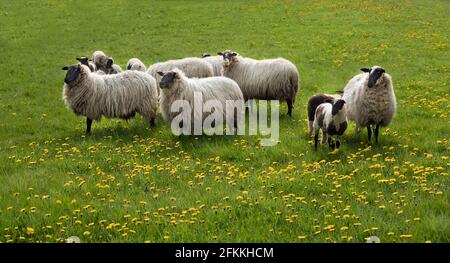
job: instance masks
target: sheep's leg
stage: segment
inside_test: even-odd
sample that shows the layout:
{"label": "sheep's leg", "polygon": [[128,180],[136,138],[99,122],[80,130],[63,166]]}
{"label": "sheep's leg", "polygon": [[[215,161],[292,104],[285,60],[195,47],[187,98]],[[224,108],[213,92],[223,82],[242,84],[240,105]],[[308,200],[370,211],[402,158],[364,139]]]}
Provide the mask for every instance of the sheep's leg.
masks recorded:
{"label": "sheep's leg", "polygon": [[370,125],[367,125],[368,137],[368,145],[372,145],[371,144],[372,130]]}
{"label": "sheep's leg", "polygon": [[90,135],[91,131],[92,119],[91,119],[87,117],[86,120],[86,135]]}
{"label": "sheep's leg", "polygon": [[325,130],[322,130],[322,134],[323,134],[322,139],[321,145],[322,143],[322,145],[326,143],[328,138],[328,137],[326,132],[323,132]]}
{"label": "sheep's leg", "polygon": [[333,140],[333,137],[331,136],[329,136],[328,139],[329,148],[332,150],[336,149],[335,148],[335,144]]}
{"label": "sheep's leg", "polygon": [[314,145],[316,150],[317,150],[318,142],[318,132],[316,132],[314,136]]}
{"label": "sheep's leg", "polygon": [[311,136],[313,131],[313,121],[309,121],[308,126],[308,136]]}
{"label": "sheep's leg", "polygon": [[286,100],[288,108],[288,112],[287,114],[291,117],[292,117],[292,113],[293,103],[292,99],[288,99]]}
{"label": "sheep's leg", "polygon": [[375,143],[378,144],[378,139],[379,129],[379,125],[377,124],[374,131],[375,137]]}
{"label": "sheep's leg", "polygon": [[156,126],[155,122],[155,118],[153,116],[150,120],[150,125],[151,127],[155,127]]}
{"label": "sheep's leg", "polygon": [[338,135],[336,138],[336,140],[335,144],[337,149],[339,149],[341,144],[340,143],[340,139]]}

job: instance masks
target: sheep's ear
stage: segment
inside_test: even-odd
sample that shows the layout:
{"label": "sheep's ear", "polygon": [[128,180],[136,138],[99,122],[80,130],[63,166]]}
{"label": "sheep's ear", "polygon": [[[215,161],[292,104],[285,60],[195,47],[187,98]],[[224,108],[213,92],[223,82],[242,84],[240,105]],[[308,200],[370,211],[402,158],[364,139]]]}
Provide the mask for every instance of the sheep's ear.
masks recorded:
{"label": "sheep's ear", "polygon": [[237,54],[238,53],[234,52],[230,55],[233,56],[237,56]]}
{"label": "sheep's ear", "polygon": [[370,68],[361,68],[360,70],[367,73],[370,72]]}
{"label": "sheep's ear", "polygon": [[65,66],[61,69],[64,70],[68,70],[68,66]]}
{"label": "sheep's ear", "polygon": [[179,76],[178,72],[174,71],[173,73],[173,77],[178,79],[179,77]]}
{"label": "sheep's ear", "polygon": [[223,56],[223,53],[221,52],[216,53],[221,56]]}
{"label": "sheep's ear", "polygon": [[106,65],[108,68],[112,67],[113,63],[113,59],[111,58],[109,58]]}
{"label": "sheep's ear", "polygon": [[158,75],[163,76],[165,74],[163,72],[159,71],[157,73]]}

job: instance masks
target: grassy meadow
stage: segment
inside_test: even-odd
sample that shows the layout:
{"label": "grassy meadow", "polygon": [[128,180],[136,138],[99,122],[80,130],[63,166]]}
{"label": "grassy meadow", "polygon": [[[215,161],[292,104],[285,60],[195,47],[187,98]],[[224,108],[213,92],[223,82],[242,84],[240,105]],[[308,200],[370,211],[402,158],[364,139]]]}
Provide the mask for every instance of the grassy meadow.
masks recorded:
{"label": "grassy meadow", "polygon": [[[450,242],[449,174],[450,166],[450,2],[410,0],[392,1],[121,1],[117,0],[105,1],[0,1],[0,242],[64,242],[69,236],[79,236],[82,242],[363,242],[370,236],[376,235],[384,242]],[[246,56],[260,59],[280,56],[295,62],[301,75],[301,83],[292,118],[286,115],[286,104],[281,105],[279,144],[273,147],[259,147],[260,136],[175,137],[159,115],[157,128],[150,129],[140,116],[128,122],[103,118],[100,123],[93,122],[91,137],[84,137],[85,118],[75,116],[62,102],[63,66],[76,63],[75,56],[90,56],[94,50],[103,50],[124,68],[128,58],[138,57],[147,65],[160,61],[217,52],[230,48]],[[366,146],[367,131],[357,136],[352,123],[347,131],[340,150],[332,153],[325,146],[316,151],[306,133],[306,102],[312,94],[341,90],[360,68],[381,65],[392,75],[398,103],[398,112],[392,124],[380,133],[380,145]]]}

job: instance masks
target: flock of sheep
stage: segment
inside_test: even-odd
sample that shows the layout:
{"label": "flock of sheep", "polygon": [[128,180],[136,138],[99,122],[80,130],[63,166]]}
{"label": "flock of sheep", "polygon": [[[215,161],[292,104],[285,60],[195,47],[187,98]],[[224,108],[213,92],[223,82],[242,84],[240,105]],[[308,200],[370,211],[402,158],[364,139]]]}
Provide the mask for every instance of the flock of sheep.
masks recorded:
{"label": "flock of sheep", "polygon": [[[90,135],[92,120],[100,120],[102,116],[113,118],[130,119],[138,112],[150,125],[154,127],[159,105],[163,119],[170,123],[177,114],[171,111],[172,102],[185,99],[192,107],[194,103],[193,92],[200,92],[205,100],[216,100],[223,103],[228,100],[279,100],[287,103],[288,115],[291,116],[296,94],[299,89],[300,79],[296,66],[288,60],[282,58],[257,60],[242,56],[235,52],[227,50],[212,56],[204,53],[201,58],[192,57],[156,63],[147,68],[139,59],[133,58],[128,61],[125,71],[102,51],[95,51],[91,58],[78,57],[79,64],[63,67],[67,71],[63,91],[63,99],[66,104],[75,114],[86,116],[86,133]],[[389,125],[396,112],[396,101],[391,77],[382,67],[375,66],[361,69],[363,73],[357,75],[348,82],[342,95],[318,94],[309,99],[307,110],[309,123],[308,128],[309,136],[314,132],[315,145],[317,149],[319,131],[322,130],[322,144],[328,142],[330,149],[340,148],[339,138],[347,129],[347,119],[356,122],[357,131],[366,126],[368,132],[368,143],[371,143],[372,129],[378,144],[379,128]],[[226,112],[221,112],[226,120]],[[333,136],[337,137],[334,141]]]}

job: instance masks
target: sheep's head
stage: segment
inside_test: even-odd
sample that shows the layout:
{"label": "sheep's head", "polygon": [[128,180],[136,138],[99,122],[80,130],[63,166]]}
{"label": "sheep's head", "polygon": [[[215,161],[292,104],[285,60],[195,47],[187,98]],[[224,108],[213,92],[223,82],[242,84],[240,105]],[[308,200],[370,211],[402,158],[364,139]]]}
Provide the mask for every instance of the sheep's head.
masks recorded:
{"label": "sheep's head", "polygon": [[100,70],[106,73],[107,74],[114,74],[118,73],[113,67],[114,61],[112,58],[108,57],[106,58],[106,62],[103,63],[98,61],[96,62],[95,63],[97,70]]}
{"label": "sheep's head", "polygon": [[363,68],[360,70],[366,73],[369,73],[368,87],[371,88],[372,88],[377,85],[382,81],[385,70],[382,68],[378,66],[374,66],[371,68]]}
{"label": "sheep's head", "polygon": [[83,57],[77,57],[76,60],[77,60],[82,64],[88,66],[89,66],[89,61],[88,63],[89,59],[87,57],[81,56]]}
{"label": "sheep's head", "polygon": [[237,59],[238,53],[228,50],[227,50],[223,52],[218,52],[217,54],[223,57],[223,65],[224,67],[228,67],[232,65],[233,65],[233,63],[237,61]]}
{"label": "sheep's head", "polygon": [[156,73],[162,77],[159,83],[160,88],[163,89],[168,89],[170,88],[180,79],[181,75],[181,71],[180,71],[177,69],[172,69],[174,70],[167,71],[165,72],[159,71]]}
{"label": "sheep's head", "polygon": [[332,114],[333,116],[337,114],[344,108],[345,102],[344,100],[340,99],[335,101],[332,107]]}
{"label": "sheep's head", "polygon": [[76,60],[78,60],[81,64],[89,67],[91,71],[92,72],[96,71],[96,66],[93,64],[91,63],[90,65],[89,61],[92,61],[86,57],[82,56],[83,57],[77,57]]}
{"label": "sheep's head", "polygon": [[[69,84],[76,80],[82,75],[85,70],[86,69],[82,68],[86,66],[79,64],[76,65],[68,66],[63,67],[62,69],[67,71],[64,81],[65,83]],[[89,68],[88,70],[90,71]]]}

